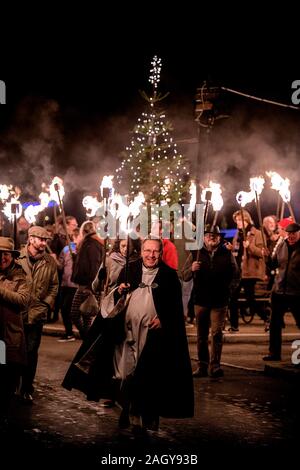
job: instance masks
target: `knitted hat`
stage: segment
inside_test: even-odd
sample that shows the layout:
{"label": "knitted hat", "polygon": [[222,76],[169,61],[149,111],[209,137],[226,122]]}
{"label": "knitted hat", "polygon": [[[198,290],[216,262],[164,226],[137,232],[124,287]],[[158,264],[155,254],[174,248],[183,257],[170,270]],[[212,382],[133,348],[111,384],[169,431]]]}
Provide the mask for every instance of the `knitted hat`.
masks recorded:
{"label": "knitted hat", "polygon": [[292,218],[290,217],[286,218],[284,218],[279,221],[278,224],[278,225],[280,228],[285,230],[287,226],[294,222]]}

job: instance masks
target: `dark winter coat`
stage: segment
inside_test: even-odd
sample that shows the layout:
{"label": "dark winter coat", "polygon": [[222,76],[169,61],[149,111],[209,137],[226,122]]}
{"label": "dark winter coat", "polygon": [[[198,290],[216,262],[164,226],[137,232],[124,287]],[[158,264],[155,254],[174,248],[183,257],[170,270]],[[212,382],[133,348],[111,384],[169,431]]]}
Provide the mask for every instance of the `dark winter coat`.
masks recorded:
{"label": "dark winter coat", "polygon": [[[135,372],[135,377],[140,385],[140,390],[145,394],[160,416],[176,418],[192,417],[194,408],[192,374],[185,328],[181,294],[181,287],[176,271],[161,263],[154,282],[159,286],[153,290],[153,298],[158,317],[161,323],[161,328],[156,330],[149,330],[146,342]],[[113,318],[109,319],[96,318],[89,332],[89,338],[80,348],[63,382],[63,386],[68,389],[75,387],[85,392],[89,399],[98,399],[105,396],[110,385],[113,373],[113,359],[115,344],[123,341],[125,334],[125,311]],[[131,290],[135,290],[140,284],[142,277],[142,261],[138,260],[129,264],[129,272],[128,281],[131,286]],[[97,358],[92,367],[87,366],[88,375],[81,370],[88,364],[80,360],[101,331],[101,339],[96,344]],[[118,283],[124,282],[124,269],[120,275]],[[79,368],[74,365],[79,362]]]}
{"label": "dark winter coat", "polygon": [[26,280],[26,275],[21,266],[15,264],[6,272],[0,272],[0,339],[3,340],[6,346],[6,361],[9,365],[10,363],[19,364],[25,364],[26,360],[25,337],[23,328],[22,311],[26,309],[30,298],[30,288]]}
{"label": "dark winter coat", "polygon": [[86,236],[82,242],[77,248],[77,253],[73,269],[72,281],[79,285],[92,287],[91,286],[94,280],[101,264],[103,258],[103,254],[104,250],[101,240],[96,234],[91,234]]}
{"label": "dark winter coat", "polygon": [[273,292],[277,294],[284,294],[296,296],[300,296],[300,240],[293,247],[289,247],[288,243],[285,239],[278,247],[275,258],[272,263],[272,268],[277,268],[277,273],[275,277],[273,288]]}
{"label": "dark winter coat", "polygon": [[[201,248],[198,261],[200,261],[200,269],[194,272],[193,299],[194,304],[211,308],[219,308],[228,305],[230,292],[239,281],[239,271],[232,253],[224,245],[220,244],[217,249],[213,252],[208,251],[205,247]],[[191,268],[192,262],[197,260],[197,252],[195,249],[190,255],[184,267],[183,274],[183,280],[187,281],[192,278],[192,273]]]}

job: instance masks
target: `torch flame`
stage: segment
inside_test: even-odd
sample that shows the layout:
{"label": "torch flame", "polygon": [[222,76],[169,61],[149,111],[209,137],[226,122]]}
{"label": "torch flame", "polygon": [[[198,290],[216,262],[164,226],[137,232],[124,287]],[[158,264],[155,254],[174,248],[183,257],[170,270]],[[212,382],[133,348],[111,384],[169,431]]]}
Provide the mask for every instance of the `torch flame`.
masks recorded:
{"label": "torch flame", "polygon": [[36,222],[36,218],[37,214],[43,210],[44,208],[43,206],[39,204],[37,205],[30,204],[24,211],[24,216],[29,223],[32,224]]}
{"label": "torch flame", "polygon": [[[40,209],[40,211],[46,208],[48,205],[51,199],[49,193],[45,192],[41,192],[38,197],[39,197],[40,201],[41,201],[41,205],[42,209]],[[36,206],[34,207],[38,207],[40,206]]]}
{"label": "torch flame", "polygon": [[250,178],[250,188],[251,192],[256,192],[258,196],[260,195],[263,190],[265,181],[262,175],[258,177],[254,177]]}
{"label": "torch flame", "polygon": [[17,199],[13,198],[9,201],[11,202],[6,202],[5,207],[4,205],[3,211],[6,216],[9,220],[11,222],[15,221],[14,220],[14,215],[12,212],[12,204],[14,204],[16,209],[16,218],[18,219],[22,214],[22,206],[20,202]]}
{"label": "torch flame", "polygon": [[212,192],[211,201],[214,211],[220,211],[223,205],[223,200],[222,195],[221,197],[222,192],[220,184],[210,181],[209,183],[209,187],[203,189],[201,194],[201,198],[202,202],[206,202],[206,192],[208,191]]}
{"label": "torch flame", "polygon": [[190,200],[189,211],[192,212],[195,210],[196,201],[196,197],[197,191],[196,185],[194,181],[191,181],[190,187],[189,188],[189,192],[191,196]]}
{"label": "torch flame", "polygon": [[278,173],[273,171],[266,172],[266,173],[271,179],[271,188],[277,190],[282,198],[282,200],[286,203],[290,202],[291,197],[291,193],[289,188],[290,184],[290,179],[281,177]]}
{"label": "torch flame", "polygon": [[110,189],[109,194],[110,194],[109,197],[112,198],[114,194],[114,190],[112,181],[114,177],[113,175],[108,175],[110,176],[105,175],[102,180],[100,187],[100,191],[102,198],[103,196],[103,188],[108,188]]}
{"label": "torch flame", "polygon": [[141,192],[140,191],[136,197],[135,195],[133,202],[130,203],[129,207],[129,211],[132,216],[137,217],[140,212],[140,207],[145,201],[145,197],[143,193]]}
{"label": "torch flame", "polygon": [[89,217],[94,217],[98,209],[101,207],[102,203],[99,202],[96,197],[95,197],[88,195],[83,198],[82,203],[83,206],[86,210],[86,215]]}
{"label": "torch flame", "polygon": [[7,186],[7,185],[0,184],[0,198],[2,202],[4,202],[8,199],[9,199],[11,193],[12,185]]}
{"label": "torch flame", "polygon": [[255,199],[255,194],[253,191],[249,192],[241,191],[237,193],[236,198],[237,201],[240,206],[241,204],[241,207],[245,207],[245,205],[251,202]]}
{"label": "torch flame", "polygon": [[50,199],[54,201],[59,205],[59,200],[57,192],[55,188],[56,184],[62,201],[65,194],[65,192],[62,179],[56,176],[57,177],[54,177],[49,187],[50,195]]}

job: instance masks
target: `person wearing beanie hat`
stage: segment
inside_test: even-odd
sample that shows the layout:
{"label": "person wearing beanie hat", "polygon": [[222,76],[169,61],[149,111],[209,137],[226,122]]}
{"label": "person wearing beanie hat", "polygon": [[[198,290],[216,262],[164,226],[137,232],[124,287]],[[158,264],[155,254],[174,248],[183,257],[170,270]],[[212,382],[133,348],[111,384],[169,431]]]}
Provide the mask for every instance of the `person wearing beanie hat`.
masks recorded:
{"label": "person wearing beanie hat", "polygon": [[290,224],[294,222],[295,221],[291,218],[293,217],[287,217],[289,218],[284,218],[278,221],[278,225],[281,229],[285,230],[286,227]]}
{"label": "person wearing beanie hat", "polygon": [[262,358],[266,361],[281,361],[282,328],[285,312],[290,310],[294,317],[298,328],[300,328],[300,225],[294,222],[287,224],[285,230],[287,237],[278,247],[275,254],[271,257],[270,262],[273,269],[276,269],[276,274],[272,291],[271,302],[272,312],[270,325],[269,348],[269,354]]}
{"label": "person wearing beanie hat", "polygon": [[22,376],[21,395],[25,403],[31,403],[33,400],[32,395],[34,390],[33,383],[36,372],[38,357],[38,351],[41,340],[43,325],[46,321],[48,312],[53,308],[58,290],[58,281],[57,266],[55,260],[46,252],[47,240],[51,238],[45,227],[33,226],[28,230],[28,243],[22,250],[18,261],[23,268],[31,285],[31,299],[28,310],[24,318],[24,328],[26,340],[27,354],[27,365]]}
{"label": "person wearing beanie hat", "polygon": [[17,264],[16,259],[20,253],[14,249],[14,241],[10,238],[4,237],[0,237],[0,342],[5,348],[5,361],[1,356],[0,361],[0,416],[4,413],[8,407],[8,403],[13,396],[19,382],[22,368],[26,363],[27,358],[25,344],[25,337],[22,318],[22,311],[27,308],[30,296],[30,289],[26,279],[26,275],[21,266]]}

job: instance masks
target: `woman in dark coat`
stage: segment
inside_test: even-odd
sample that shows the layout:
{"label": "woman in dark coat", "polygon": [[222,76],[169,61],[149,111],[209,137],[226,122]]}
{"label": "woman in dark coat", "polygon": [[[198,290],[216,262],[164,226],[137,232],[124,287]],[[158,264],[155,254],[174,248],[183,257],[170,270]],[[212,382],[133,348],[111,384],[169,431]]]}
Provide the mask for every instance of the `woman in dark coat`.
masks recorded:
{"label": "woman in dark coat", "polygon": [[[92,349],[86,343],[77,354],[63,382],[63,386],[68,389],[74,387],[86,392],[89,398],[98,399],[106,396],[114,381],[120,385],[118,399],[123,408],[119,423],[121,427],[128,427],[133,416],[132,424],[141,424],[146,428],[157,429],[159,416],[174,418],[192,417],[194,410],[192,373],[185,330],[180,284],[176,271],[161,262],[162,244],[160,240],[144,240],[142,248],[142,259],[129,263],[128,278],[125,279],[125,269],[120,273],[118,290],[114,292],[116,302],[121,295],[127,281],[131,295],[127,309],[112,318],[97,318],[90,331],[94,336],[90,338],[89,345],[99,335]],[[141,320],[138,328],[135,328],[140,305]],[[148,276],[152,279],[150,283],[145,282]],[[90,352],[94,349],[98,350],[95,355]],[[145,302],[147,295],[150,300]],[[140,332],[136,337],[136,331]]]}
{"label": "woman in dark coat", "polygon": [[101,265],[104,253],[103,242],[96,233],[96,229],[95,224],[91,221],[85,221],[80,228],[80,236],[81,240],[77,247],[77,252],[73,268],[73,272],[72,281],[79,286],[78,287],[75,293],[72,304],[71,313],[72,322],[77,328],[82,339],[85,339],[93,320],[94,314],[92,311],[83,313],[80,308],[84,301],[89,297],[92,292],[92,284]]}
{"label": "woman in dark coat", "polygon": [[27,308],[30,296],[30,290],[26,280],[26,275],[21,266],[16,263],[15,259],[20,253],[14,249],[14,244],[12,239],[4,237],[0,237],[0,339],[1,353],[3,345],[5,345],[5,357],[0,356],[0,415],[6,409],[9,401],[13,395],[19,382],[22,367],[26,364],[27,360],[24,331],[23,327],[22,312]]}

